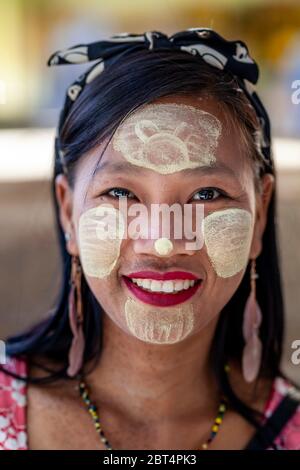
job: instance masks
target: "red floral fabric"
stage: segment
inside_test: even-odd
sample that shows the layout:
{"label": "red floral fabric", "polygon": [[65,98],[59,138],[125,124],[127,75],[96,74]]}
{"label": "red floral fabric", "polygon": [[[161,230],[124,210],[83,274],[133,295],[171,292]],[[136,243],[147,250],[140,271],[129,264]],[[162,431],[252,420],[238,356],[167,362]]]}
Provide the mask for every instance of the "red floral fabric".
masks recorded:
{"label": "red floral fabric", "polygon": [[[23,380],[18,380],[0,371],[0,450],[27,450],[26,420],[26,384]],[[4,367],[8,370],[25,377],[27,373],[27,366],[24,360],[13,358],[7,358],[7,362]]]}

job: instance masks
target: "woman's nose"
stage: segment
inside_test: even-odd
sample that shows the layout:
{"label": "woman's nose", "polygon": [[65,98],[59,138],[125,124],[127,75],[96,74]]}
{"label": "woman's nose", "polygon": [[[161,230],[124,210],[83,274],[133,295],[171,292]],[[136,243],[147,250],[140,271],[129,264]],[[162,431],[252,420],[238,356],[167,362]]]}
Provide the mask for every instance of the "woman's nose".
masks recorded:
{"label": "woman's nose", "polygon": [[172,236],[161,234],[157,226],[151,226],[147,233],[143,229],[136,235],[132,241],[134,250],[136,254],[145,254],[160,257],[168,257],[180,254],[193,255],[197,250],[195,241],[196,237],[191,235],[186,236],[182,236],[179,238]]}
{"label": "woman's nose", "polygon": [[136,254],[146,254],[155,256],[160,257],[169,257],[180,254],[193,255],[197,250],[195,249],[187,248],[187,245],[193,241],[189,240],[171,239],[164,237],[154,239],[138,239],[133,241],[134,245],[133,246]]}

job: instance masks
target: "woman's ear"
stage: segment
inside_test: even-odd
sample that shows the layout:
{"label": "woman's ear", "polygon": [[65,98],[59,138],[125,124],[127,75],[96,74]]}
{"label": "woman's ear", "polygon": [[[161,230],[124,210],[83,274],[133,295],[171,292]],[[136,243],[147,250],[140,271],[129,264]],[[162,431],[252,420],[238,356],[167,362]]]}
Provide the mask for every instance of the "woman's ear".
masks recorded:
{"label": "woman's ear", "polygon": [[59,208],[59,216],[60,222],[64,232],[69,235],[66,241],[66,249],[70,255],[78,256],[79,252],[77,244],[76,239],[75,229],[72,217],[73,213],[73,195],[72,190],[65,175],[63,174],[58,174],[55,179],[55,193]]}
{"label": "woman's ear", "polygon": [[260,192],[257,193],[256,198],[256,218],[255,222],[251,248],[250,253],[250,258],[255,259],[259,256],[262,250],[262,240],[266,225],[267,221],[268,211],[269,205],[274,188],[275,179],[273,175],[267,172],[262,178],[260,185]]}

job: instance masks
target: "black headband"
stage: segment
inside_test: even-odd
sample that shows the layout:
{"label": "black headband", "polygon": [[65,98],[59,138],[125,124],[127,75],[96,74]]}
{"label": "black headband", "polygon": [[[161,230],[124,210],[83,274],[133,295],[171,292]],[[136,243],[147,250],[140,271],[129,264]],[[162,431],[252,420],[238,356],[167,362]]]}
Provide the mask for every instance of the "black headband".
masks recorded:
{"label": "black headband", "polygon": [[86,72],[82,74],[68,87],[63,108],[60,113],[55,142],[56,157],[62,164],[64,171],[66,171],[63,153],[60,148],[59,138],[61,129],[71,106],[83,90],[84,86],[104,71],[106,67],[121,59],[123,55],[143,49],[151,50],[164,49],[184,51],[195,56],[199,56],[207,63],[216,68],[230,72],[236,79],[240,87],[246,95],[255,111],[260,123],[260,131],[257,137],[257,146],[264,161],[268,168],[273,168],[273,163],[271,147],[270,122],[267,112],[257,94],[255,88],[259,75],[259,67],[249,54],[246,44],[242,41],[228,41],[210,28],[190,28],[184,31],[178,32],[169,37],[163,33],[156,31],[150,31],[142,34],[122,33],[111,36],[107,39],[87,44],[79,44],[52,54],[48,60],[47,65],[51,66],[58,65],[83,63],[98,60]]}

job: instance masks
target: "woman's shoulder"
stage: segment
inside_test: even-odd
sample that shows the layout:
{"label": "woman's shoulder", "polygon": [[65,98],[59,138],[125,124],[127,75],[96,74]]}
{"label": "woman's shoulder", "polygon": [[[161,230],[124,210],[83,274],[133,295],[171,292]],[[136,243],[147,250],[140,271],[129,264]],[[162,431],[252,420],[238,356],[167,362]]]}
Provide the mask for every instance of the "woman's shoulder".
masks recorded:
{"label": "woman's shoulder", "polygon": [[271,393],[265,408],[264,415],[266,419],[270,419],[278,408],[284,399],[288,397],[295,402],[295,409],[277,437],[275,441],[277,449],[288,450],[300,450],[300,389],[287,378],[279,376],[274,379]]}
{"label": "woman's shoulder", "polygon": [[6,364],[2,365],[0,369],[0,450],[25,450],[27,442],[26,425],[27,385],[23,380],[17,379],[14,375],[25,377],[27,376],[27,362],[25,358],[7,357]]}

